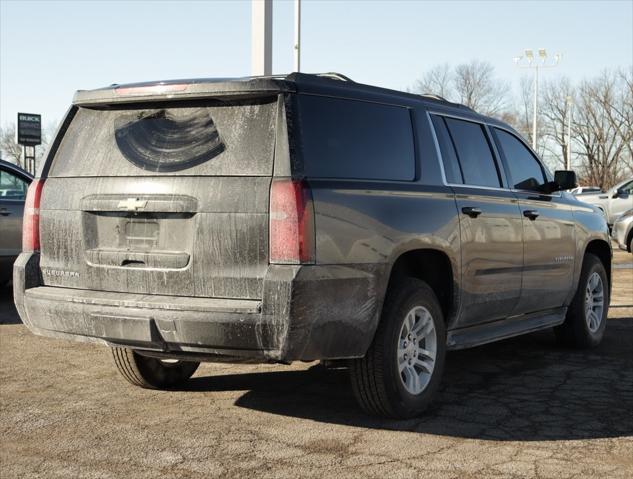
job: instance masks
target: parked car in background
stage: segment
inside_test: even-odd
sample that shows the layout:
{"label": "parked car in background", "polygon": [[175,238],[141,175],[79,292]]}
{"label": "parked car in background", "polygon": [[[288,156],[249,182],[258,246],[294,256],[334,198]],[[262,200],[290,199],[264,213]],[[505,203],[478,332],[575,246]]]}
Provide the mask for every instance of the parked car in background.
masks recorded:
{"label": "parked car in background", "polygon": [[592,194],[582,195],[579,200],[596,206],[603,211],[609,225],[612,226],[617,218],[626,211],[633,208],[633,178],[629,178],[610,189],[605,193]]}
{"label": "parked car in background", "polygon": [[108,344],[121,375],[135,386],[163,389],[175,387],[189,379],[201,361],[255,361],[288,363],[293,361],[338,360],[349,366],[353,390],[361,406],[369,413],[392,417],[412,417],[425,410],[440,385],[446,350],[471,347],[551,327],[563,343],[577,347],[596,347],[604,336],[610,295],[611,245],[605,218],[597,210],[563,191],[577,186],[571,170],[551,174],[521,136],[507,124],[448,101],[359,84],[335,74],[311,75],[296,73],[286,76],[224,80],[198,80],[125,85],[77,93],[40,174],[28,191],[23,250],[14,267],[14,298],[21,319],[36,334]]}
{"label": "parked car in background", "polygon": [[629,252],[633,252],[633,208],[620,215],[614,222],[612,229],[612,237],[617,243],[620,248]]}
{"label": "parked car in background", "polygon": [[27,189],[33,178],[30,174],[12,163],[0,160],[0,287],[4,286],[7,281],[11,278],[14,261],[21,251],[22,243],[22,219]]}
{"label": "parked car in background", "polygon": [[581,195],[592,194],[601,193],[603,192],[601,188],[596,186],[581,186],[568,191],[574,195]]}

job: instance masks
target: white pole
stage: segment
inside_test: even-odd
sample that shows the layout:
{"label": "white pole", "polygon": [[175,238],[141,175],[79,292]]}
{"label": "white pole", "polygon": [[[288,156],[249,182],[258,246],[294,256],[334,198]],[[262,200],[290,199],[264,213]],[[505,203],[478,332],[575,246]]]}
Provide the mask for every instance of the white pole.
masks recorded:
{"label": "white pole", "polygon": [[252,36],[251,51],[251,73],[255,76],[272,74],[272,0],[252,0],[252,27],[251,32]]}
{"label": "white pole", "polygon": [[300,70],[300,48],[301,26],[301,0],[295,0],[294,5],[294,18],[295,22],[294,39],[294,71],[299,72]]}
{"label": "white pole", "polygon": [[566,169],[571,171],[571,154],[572,148],[571,144],[572,140],[572,136],[571,132],[573,116],[573,102],[570,96],[569,99],[569,108],[568,129],[567,154]]}
{"label": "white pole", "polygon": [[538,80],[539,82],[538,72],[539,68],[537,63],[535,66],[534,95],[533,120],[533,131],[532,146],[534,151],[537,152],[537,120],[538,98]]}

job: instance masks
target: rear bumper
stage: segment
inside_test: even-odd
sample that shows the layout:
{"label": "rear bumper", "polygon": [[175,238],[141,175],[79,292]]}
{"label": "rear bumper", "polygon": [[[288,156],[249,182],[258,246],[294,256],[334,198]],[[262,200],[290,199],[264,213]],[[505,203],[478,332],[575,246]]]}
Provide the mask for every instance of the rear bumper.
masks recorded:
{"label": "rear bumper", "polygon": [[378,318],[377,283],[378,271],[375,267],[311,266],[277,265],[270,266],[264,282],[263,300],[200,298],[131,294],[42,286],[38,254],[22,253],[14,265],[14,290],[16,306],[22,320],[34,333],[47,336],[97,342],[159,352],[174,355],[190,353],[233,358],[280,361],[330,359],[362,356],[371,342]]}

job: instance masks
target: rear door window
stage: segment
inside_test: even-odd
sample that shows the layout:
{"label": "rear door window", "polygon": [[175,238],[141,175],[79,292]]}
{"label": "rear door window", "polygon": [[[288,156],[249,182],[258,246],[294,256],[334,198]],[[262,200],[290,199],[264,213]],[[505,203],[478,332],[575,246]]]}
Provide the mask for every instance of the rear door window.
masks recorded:
{"label": "rear door window", "polygon": [[95,108],[79,107],[63,137],[55,156],[49,176],[65,177],[76,176],[146,176],[159,174],[182,175],[239,176],[266,176],[272,174],[276,116],[276,97],[267,100],[230,103],[215,101],[112,106],[108,108]]}
{"label": "rear door window", "polygon": [[351,100],[307,95],[298,95],[298,102],[300,125],[300,141],[304,166],[304,173],[309,177],[396,180],[413,180],[415,176],[415,158],[412,122],[409,110],[403,107]]}
{"label": "rear door window", "polygon": [[469,121],[446,117],[445,121],[457,153],[465,184],[477,186],[495,187],[499,188],[501,184],[499,172],[486,135],[481,124]]}

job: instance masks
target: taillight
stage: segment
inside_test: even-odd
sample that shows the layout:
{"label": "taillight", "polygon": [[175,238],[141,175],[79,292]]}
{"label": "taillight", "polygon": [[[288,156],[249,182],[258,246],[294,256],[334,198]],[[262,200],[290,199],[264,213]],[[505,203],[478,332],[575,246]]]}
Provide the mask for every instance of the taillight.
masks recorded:
{"label": "taillight", "polygon": [[288,179],[278,179],[272,181],[270,197],[270,225],[269,229],[270,243],[270,263],[276,263],[297,264],[314,262],[314,215],[310,190],[305,181],[300,181]]}
{"label": "taillight", "polygon": [[40,202],[44,180],[37,179],[32,181],[28,189],[25,204],[23,218],[23,235],[22,248],[24,252],[30,252],[39,251],[40,247],[39,221],[40,219]]}

